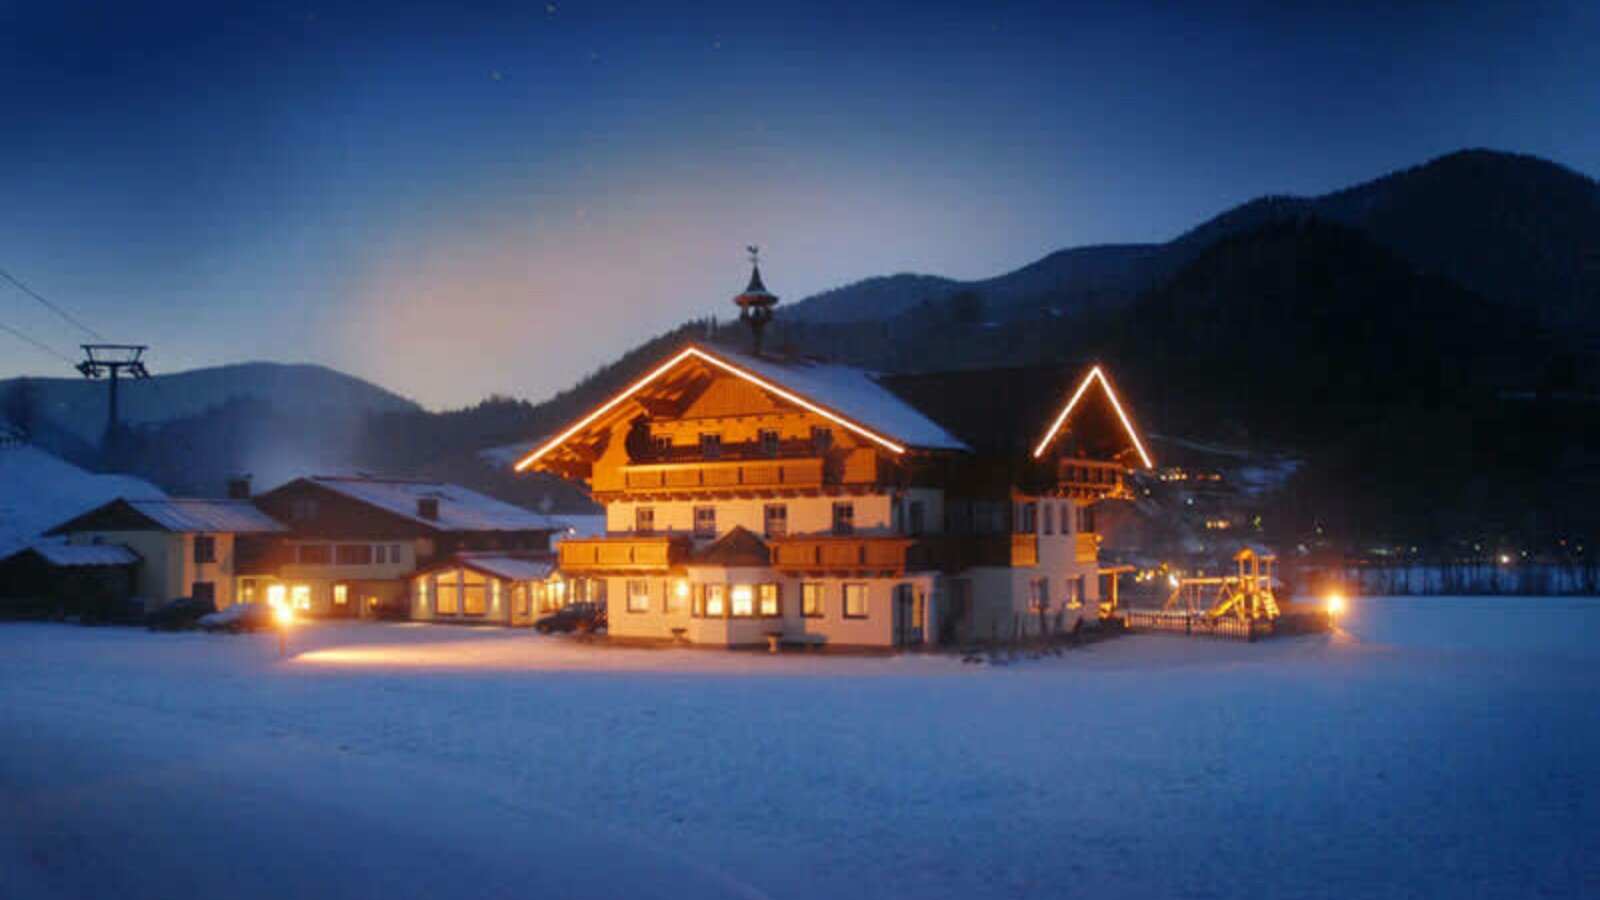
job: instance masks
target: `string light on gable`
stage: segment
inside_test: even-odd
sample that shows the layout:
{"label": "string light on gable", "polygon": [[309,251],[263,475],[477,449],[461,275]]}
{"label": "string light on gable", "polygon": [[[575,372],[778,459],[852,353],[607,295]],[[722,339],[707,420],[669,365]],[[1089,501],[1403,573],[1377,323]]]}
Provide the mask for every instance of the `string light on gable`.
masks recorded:
{"label": "string light on gable", "polygon": [[760,388],[842,427],[896,454],[904,454],[906,447],[748,371],[694,346],[690,346],[627,387],[563,432],[517,462],[513,471],[522,472],[656,380],[688,359],[694,358],[745,380]]}
{"label": "string light on gable", "polygon": [[1037,459],[1044,455],[1092,383],[1099,382],[1146,469],[1154,468],[1153,461],[1145,449],[1130,419],[1125,411],[1108,379],[1098,364],[1087,374],[1031,454]]}

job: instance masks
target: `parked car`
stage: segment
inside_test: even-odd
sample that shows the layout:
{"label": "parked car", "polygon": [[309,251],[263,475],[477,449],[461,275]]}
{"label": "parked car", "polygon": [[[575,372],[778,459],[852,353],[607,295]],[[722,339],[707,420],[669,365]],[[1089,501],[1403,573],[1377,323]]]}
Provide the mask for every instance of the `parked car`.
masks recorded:
{"label": "parked car", "polygon": [[197,599],[190,597],[181,597],[170,601],[154,611],[146,615],[145,622],[150,630],[163,631],[189,630],[195,628],[201,617],[216,612],[214,601],[207,599]]}
{"label": "parked car", "polygon": [[593,603],[582,602],[571,604],[551,614],[537,620],[533,626],[540,634],[549,634],[553,632],[568,632],[589,633],[604,629],[607,624],[607,616],[605,608]]}
{"label": "parked car", "polygon": [[224,631],[232,633],[251,632],[272,628],[276,623],[275,611],[268,604],[259,602],[245,602],[232,605],[221,611],[202,616],[198,621],[199,626],[208,631]]}

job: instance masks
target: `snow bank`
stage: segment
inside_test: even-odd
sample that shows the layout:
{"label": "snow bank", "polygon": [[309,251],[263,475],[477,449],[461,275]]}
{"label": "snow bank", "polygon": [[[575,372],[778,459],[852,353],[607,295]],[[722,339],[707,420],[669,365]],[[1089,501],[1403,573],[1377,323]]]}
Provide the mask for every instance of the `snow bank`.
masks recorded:
{"label": "snow bank", "polygon": [[[1578,897],[1600,892],[1600,755],[1600,602],[1356,599],[1340,633],[1251,644],[1139,635],[996,669],[933,656],[847,657],[606,648],[515,631],[414,625],[308,625],[290,635],[291,660],[278,662],[273,635],[228,637],[30,625],[0,626],[0,732],[16,737],[0,743],[0,797],[56,830],[41,835],[0,825],[0,861],[30,859],[53,840],[104,855],[84,877],[34,866],[12,882],[58,896],[97,887],[132,896],[205,895],[280,824],[295,855],[270,876],[281,896],[438,893],[447,872],[458,895],[617,896],[627,874],[695,896],[718,892],[785,898],[926,897]],[[130,759],[115,771],[141,771],[152,754],[180,773],[191,759],[236,758],[252,780],[271,772],[274,790],[235,786],[205,762],[208,790],[199,845],[252,847],[220,858],[198,851],[184,871],[121,861],[114,840],[73,843],[119,821],[128,796],[147,801],[121,774],[57,784],[47,763],[27,764],[32,734]],[[179,806],[151,799],[143,827],[157,834]],[[253,868],[228,893],[266,895]],[[74,815],[45,815],[70,802]]]}

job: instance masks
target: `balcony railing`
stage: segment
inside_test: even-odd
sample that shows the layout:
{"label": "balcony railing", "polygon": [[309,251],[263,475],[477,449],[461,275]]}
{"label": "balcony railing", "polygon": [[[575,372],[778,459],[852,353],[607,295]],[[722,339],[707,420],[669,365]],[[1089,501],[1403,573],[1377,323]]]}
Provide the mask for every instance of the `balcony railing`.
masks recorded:
{"label": "balcony railing", "polygon": [[680,536],[628,536],[605,538],[575,538],[562,541],[559,548],[560,568],[566,571],[655,571],[669,568],[684,561],[688,555],[689,543],[687,538]]}
{"label": "balcony railing", "polygon": [[632,464],[596,472],[592,491],[598,494],[619,493],[625,495],[644,496],[683,493],[741,493],[817,491],[829,485],[872,484],[878,480],[878,461],[875,451],[861,448],[829,456],[720,460],[697,460]]}
{"label": "balcony railing", "polygon": [[922,554],[912,552],[918,541],[908,537],[886,536],[823,536],[774,539],[769,542],[773,567],[793,571],[841,572],[860,571],[903,573],[907,568],[930,564]]}
{"label": "balcony railing", "polygon": [[1068,496],[1085,499],[1095,499],[1126,496],[1127,492],[1124,467],[1116,463],[1076,459],[1061,459],[1058,464],[1057,474],[1058,482]]}

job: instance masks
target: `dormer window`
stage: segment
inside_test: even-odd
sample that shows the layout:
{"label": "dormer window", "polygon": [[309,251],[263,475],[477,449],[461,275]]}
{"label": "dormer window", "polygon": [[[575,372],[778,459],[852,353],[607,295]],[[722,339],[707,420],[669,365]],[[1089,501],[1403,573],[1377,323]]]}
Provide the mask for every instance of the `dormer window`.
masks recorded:
{"label": "dormer window", "polygon": [[703,459],[720,459],[722,448],[722,436],[718,433],[703,433],[699,436],[701,455]]}

